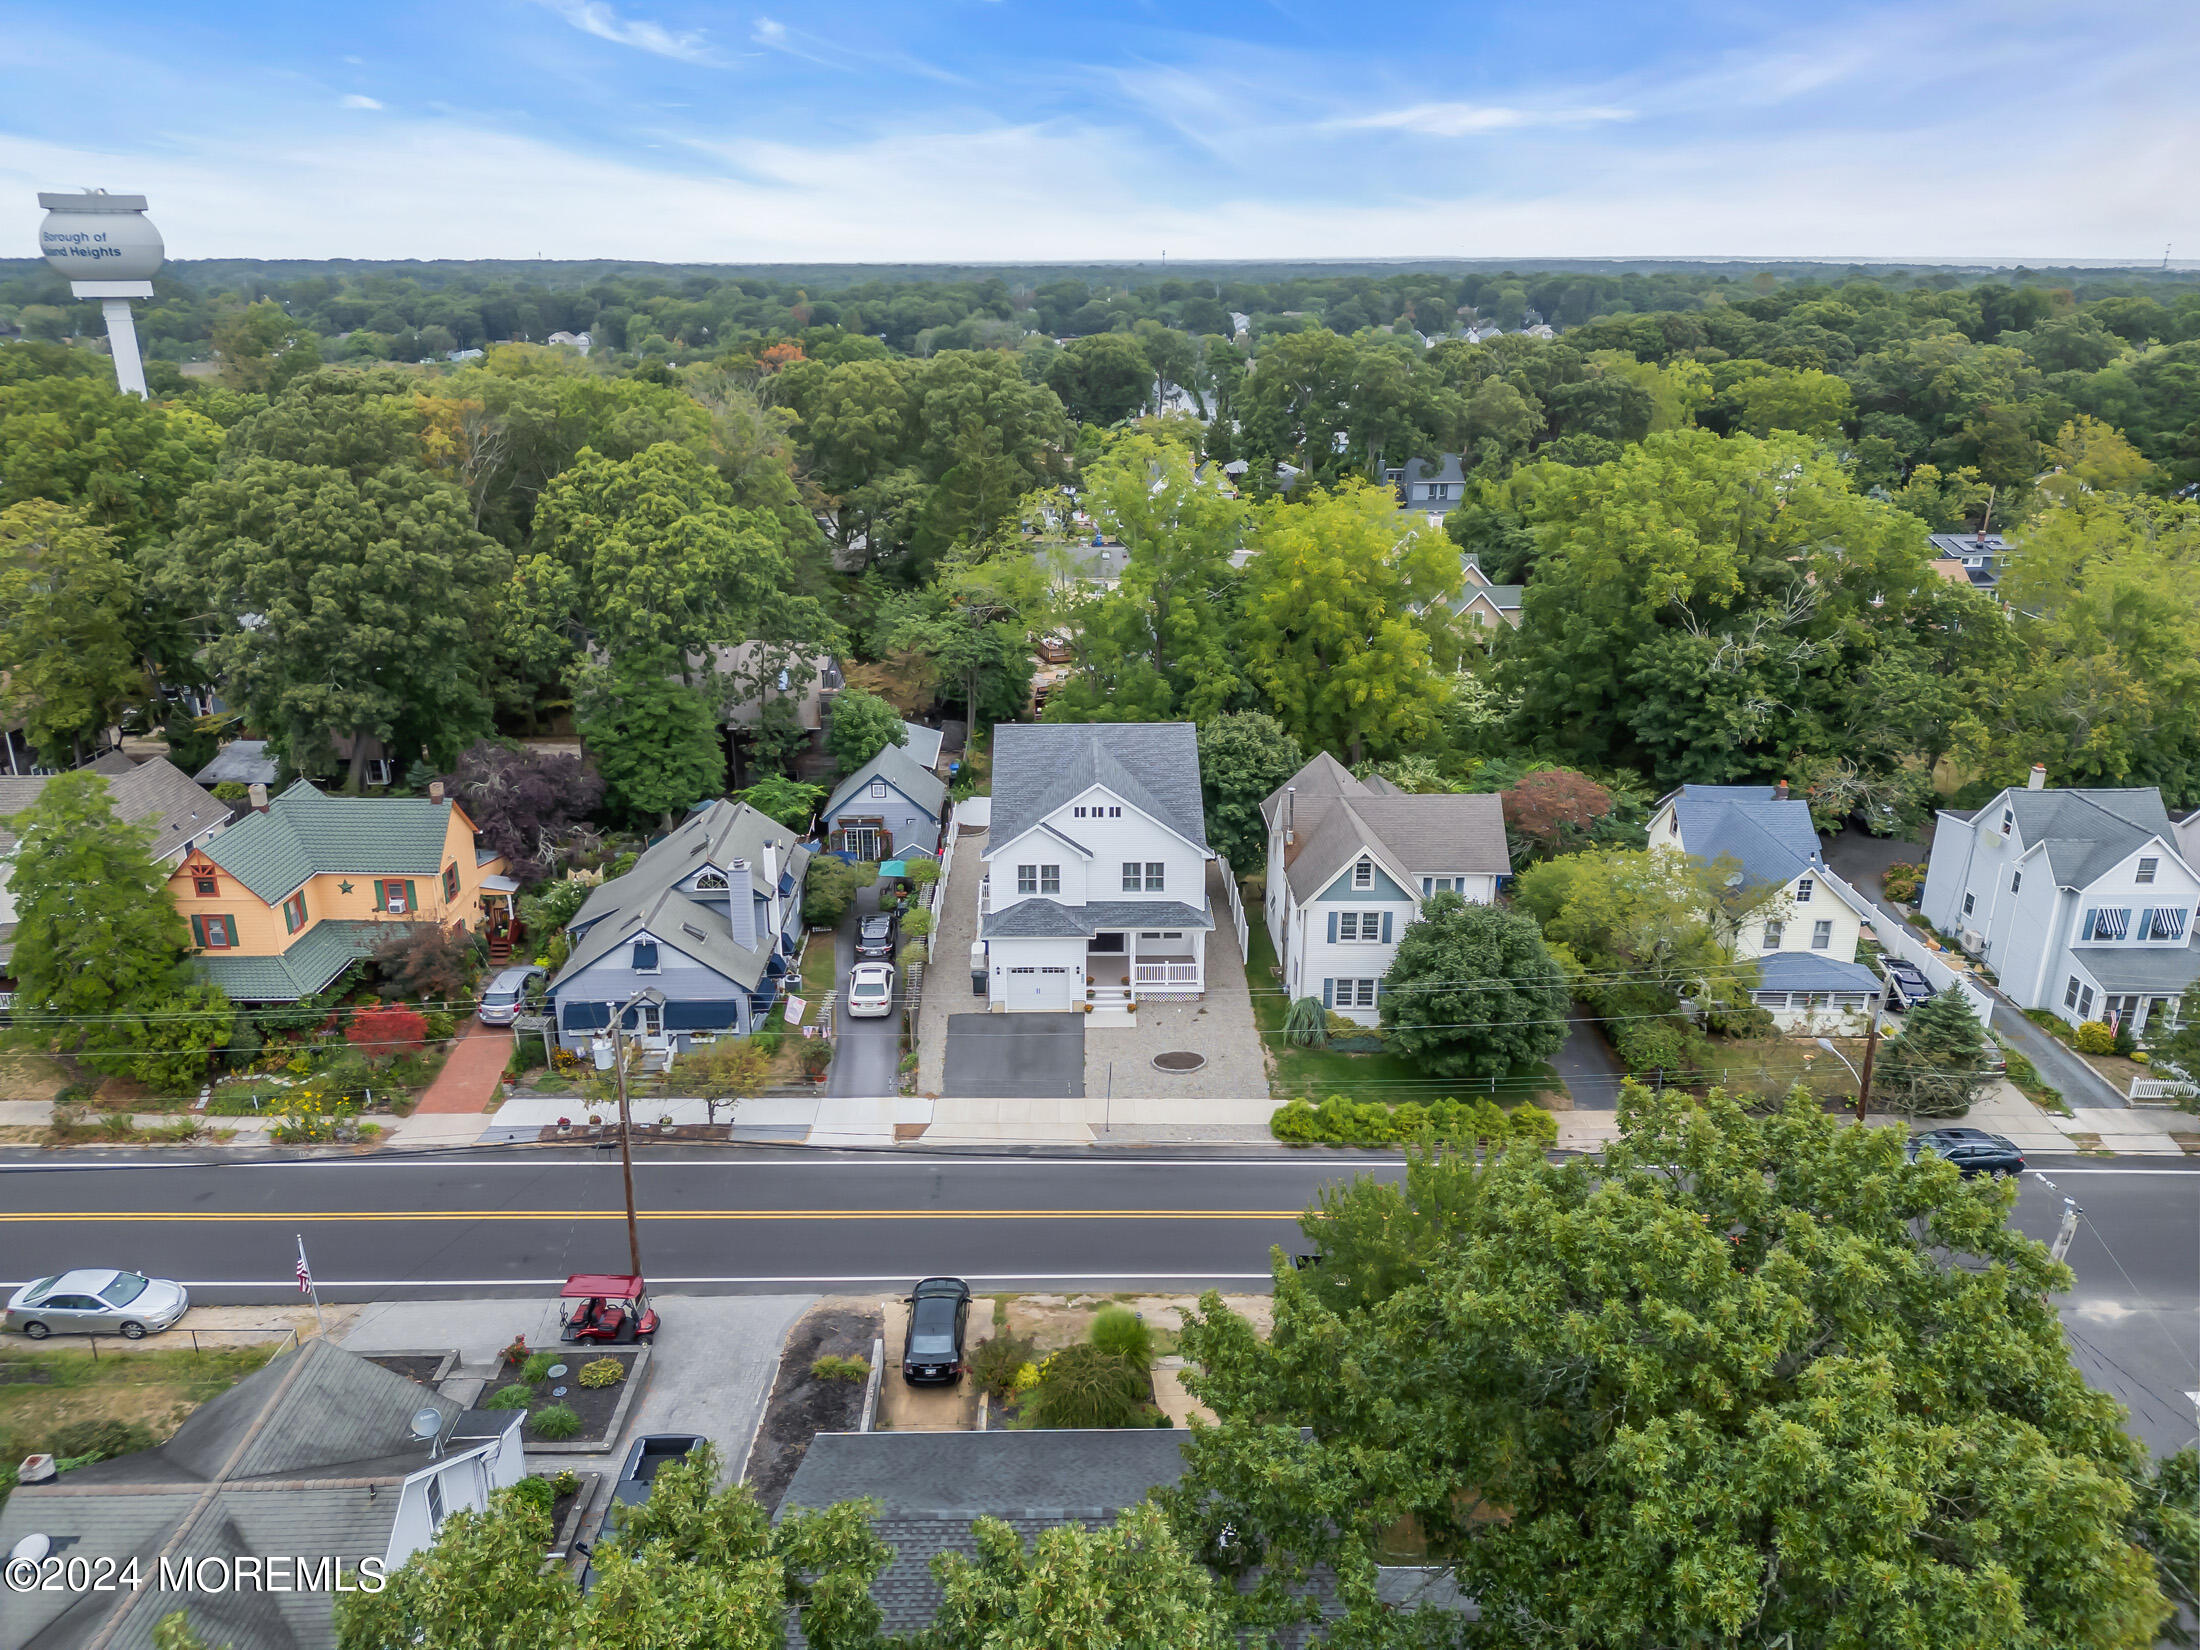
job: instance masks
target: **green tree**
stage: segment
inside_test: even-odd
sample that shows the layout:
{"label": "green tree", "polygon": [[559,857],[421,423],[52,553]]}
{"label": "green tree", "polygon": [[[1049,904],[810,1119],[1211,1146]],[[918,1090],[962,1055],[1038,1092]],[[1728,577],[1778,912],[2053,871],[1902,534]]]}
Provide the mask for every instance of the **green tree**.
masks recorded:
{"label": "green tree", "polygon": [[316,372],[321,366],[319,340],[312,329],[291,316],[274,298],[263,298],[216,321],[211,334],[212,349],[221,363],[222,379],[228,387],[246,392],[276,394],[302,376]]}
{"label": "green tree", "polygon": [[1226,1650],[1238,1643],[1220,1583],[1176,1537],[1158,1507],[1144,1503],[1121,1512],[1113,1525],[1090,1529],[1072,1522],[1041,1531],[1028,1548],[1014,1527],[990,1517],[974,1521],[975,1558],[949,1552],[933,1560],[943,1599],[926,1642],[937,1650]]}
{"label": "green tree", "polygon": [[1110,425],[1137,413],[1148,404],[1155,391],[1155,369],[1136,339],[1126,334],[1111,332],[1073,339],[1052,357],[1046,368],[1046,381],[1059,397],[1069,416],[1083,423]]}
{"label": "green tree", "polygon": [[1940,1117],[1961,1116],[1994,1082],[1984,1066],[1989,1036],[1963,991],[1943,990],[1906,1012],[1901,1034],[1882,1046],[1872,1095],[1885,1109],[1917,1116]]}
{"label": "green tree", "polygon": [[737,798],[797,832],[805,830],[827,795],[823,787],[799,782],[782,775],[772,774],[736,794]]}
{"label": "green tree", "polygon": [[906,746],[907,726],[898,711],[884,699],[857,689],[846,689],[836,695],[830,713],[826,744],[843,776],[857,770],[888,746]]}
{"label": "green tree", "polygon": [[1241,877],[1262,869],[1267,854],[1267,828],[1260,814],[1261,802],[1305,765],[1303,750],[1275,719],[1264,712],[1252,711],[1220,716],[1202,724],[1197,731],[1207,839]]}
{"label": "green tree", "polygon": [[1342,751],[1349,762],[1411,748],[1434,732],[1449,690],[1445,597],[1457,594],[1462,578],[1456,551],[1446,540],[1417,530],[1400,538],[1395,498],[1387,489],[1352,482],[1302,503],[1265,505],[1254,530],[1256,553],[1247,569],[1239,645],[1246,673],[1264,692],[1277,719],[1305,748]]}
{"label": "green tree", "polygon": [[576,725],[612,799],[635,814],[656,816],[667,830],[685,810],[719,791],[725,779],[725,758],[715,709],[707,697],[676,678],[677,658],[669,648],[642,649],[584,673],[576,687]]}
{"label": "green tree", "polygon": [[814,854],[805,876],[804,917],[811,926],[835,927],[852,904],[858,885],[858,874],[849,864],[829,854]]}
{"label": "green tree", "polygon": [[[198,983],[146,1000],[140,1013],[115,1027],[114,1050],[107,1058],[108,1069],[119,1069],[157,1093],[172,1093],[191,1089],[203,1079],[215,1054],[230,1046],[237,1024],[234,1006],[219,985]],[[103,1034],[96,1039],[104,1043],[111,1040]]]}
{"label": "green tree", "polygon": [[1570,994],[1566,975],[1547,949],[1534,921],[1524,914],[1467,902],[1456,893],[1440,892],[1427,900],[1421,919],[1405,927],[1381,989],[1380,1016],[1392,1049],[1434,1076],[1491,1079],[1547,1058],[1566,1039]]}
{"label": "green tree", "polygon": [[2120,1407],[2073,1369],[2052,1297],[2071,1275],[2006,1220],[2016,1189],[1959,1177],[1952,1163],[1906,1163],[1895,1135],[1842,1124],[1799,1097],[1773,1117],[1751,1117],[1726,1098],[1654,1097],[1632,1087],[1622,1095],[1621,1137],[1602,1158],[1555,1164],[1523,1146],[1481,1166],[1453,1155],[1411,1162],[1403,1193],[1364,1180],[1329,1190],[1301,1224],[1324,1263],[1303,1272],[1276,1256],[1273,1335],[1263,1340],[1210,1293],[1182,1335],[1189,1384],[1222,1419],[1191,1437],[1186,1478],[1164,1498],[1185,1539],[1202,1544],[1223,1527],[1262,1555],[1262,1572],[1238,1600],[1244,1615],[1271,1621],[1308,1610],[1289,1582],[1315,1560],[1333,1568],[1352,1642],[1396,1642],[1371,1584],[1376,1553],[1408,1548],[1450,1572],[1493,1644],[1530,1646],[1994,1644],[2142,1650],[2168,1613],[2151,1558],[2138,1542],[2140,1450],[2119,1428]]}
{"label": "green tree", "polygon": [[1773,367],[1735,383],[1724,397],[1733,406],[1735,427],[1759,438],[1786,431],[1821,439],[1835,437],[1854,412],[1854,399],[1848,383],[1837,376],[1813,369],[1795,370]]}
{"label": "green tree", "polygon": [[58,767],[82,761],[128,708],[145,701],[150,686],[130,633],[138,602],[136,581],[128,564],[117,555],[108,534],[58,504],[33,500],[0,509],[0,714],[19,719],[32,745],[47,762]]}
{"label": "green tree", "polygon": [[90,524],[113,533],[125,556],[174,525],[181,500],[193,485],[214,475],[223,440],[223,430],[198,409],[138,399],[92,379],[54,376],[0,385],[0,450],[9,456],[0,480],[0,508],[35,498],[65,504]]}
{"label": "green tree", "polygon": [[[152,826],[122,823],[113,812],[106,778],[86,769],[49,778],[30,807],[7,822],[17,838],[7,885],[17,907],[13,970],[19,982],[19,1019],[39,1012],[70,1019],[125,1015],[175,990],[189,976],[185,960],[191,936],[166,886],[166,875],[151,859]],[[86,1040],[79,1025],[71,1033],[77,1043]]]}

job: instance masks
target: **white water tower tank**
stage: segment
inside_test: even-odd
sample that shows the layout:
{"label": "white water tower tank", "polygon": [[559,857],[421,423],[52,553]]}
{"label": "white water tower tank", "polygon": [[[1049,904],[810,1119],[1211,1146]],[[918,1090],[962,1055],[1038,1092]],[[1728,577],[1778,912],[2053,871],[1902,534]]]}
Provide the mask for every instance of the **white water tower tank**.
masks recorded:
{"label": "white water tower tank", "polygon": [[144,196],[88,192],[80,193],[40,193],[38,202],[47,214],[40,227],[40,248],[49,265],[75,282],[148,281],[164,262],[164,245],[158,230],[144,215],[147,203]]}

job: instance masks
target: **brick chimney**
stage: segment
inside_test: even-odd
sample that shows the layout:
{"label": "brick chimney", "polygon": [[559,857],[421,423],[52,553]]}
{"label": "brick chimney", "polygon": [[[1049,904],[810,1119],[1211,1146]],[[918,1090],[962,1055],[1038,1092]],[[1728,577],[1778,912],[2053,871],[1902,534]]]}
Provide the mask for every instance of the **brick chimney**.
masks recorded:
{"label": "brick chimney", "polygon": [[1784,778],[1777,783],[1775,791],[1775,800],[1784,801],[1788,799],[1789,793],[1789,783]]}
{"label": "brick chimney", "polygon": [[2047,774],[2044,765],[2035,763],[2030,770],[2026,787],[2034,792],[2045,788]]}
{"label": "brick chimney", "polygon": [[249,787],[248,795],[250,807],[255,811],[264,814],[269,811],[269,793],[266,785],[261,783],[252,783]]}
{"label": "brick chimney", "polygon": [[433,805],[442,805],[446,800],[445,783],[439,779],[431,782],[429,788],[429,799]]}
{"label": "brick chimney", "polygon": [[1284,841],[1286,847],[1293,845],[1295,838],[1295,786],[1286,786],[1286,811]]}

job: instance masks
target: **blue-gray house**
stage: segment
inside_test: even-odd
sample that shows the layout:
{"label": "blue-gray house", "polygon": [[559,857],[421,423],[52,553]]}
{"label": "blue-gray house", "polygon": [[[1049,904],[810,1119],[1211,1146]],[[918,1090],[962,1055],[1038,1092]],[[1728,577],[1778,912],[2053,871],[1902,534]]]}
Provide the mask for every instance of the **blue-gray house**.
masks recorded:
{"label": "blue-gray house", "polygon": [[746,1034],[778,999],[799,943],[803,877],[812,853],[790,829],[747,804],[715,800],[642,854],[630,871],[597,887],[568,925],[574,949],[548,989],[561,1046],[577,1051],[609,1023],[611,1009],[650,987],[664,993],[663,1009],[645,1005],[629,1014],[626,1025],[647,1048],[683,1052],[698,1033]]}
{"label": "blue-gray house", "polygon": [[885,860],[920,847],[926,854],[937,854],[949,803],[949,785],[920,764],[905,746],[888,745],[837,785],[823,812],[829,849],[858,861]]}

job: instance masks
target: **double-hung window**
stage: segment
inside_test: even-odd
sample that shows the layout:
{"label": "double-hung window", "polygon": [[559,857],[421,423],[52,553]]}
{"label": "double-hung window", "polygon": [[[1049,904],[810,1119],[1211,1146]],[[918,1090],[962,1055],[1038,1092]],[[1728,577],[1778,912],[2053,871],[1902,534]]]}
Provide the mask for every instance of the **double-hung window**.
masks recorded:
{"label": "double-hung window", "polygon": [[445,868],[442,879],[445,901],[455,901],[459,897],[461,890],[461,880],[458,865],[454,862]]}
{"label": "double-hung window", "polygon": [[1141,892],[1143,886],[1141,862],[1121,862],[1121,889],[1126,892]]}
{"label": "double-hung window", "polygon": [[1364,891],[1374,888],[1374,869],[1371,859],[1363,857],[1356,862],[1353,872],[1352,886],[1355,891]]}
{"label": "double-hung window", "polygon": [[2187,912],[2183,907],[2155,908],[2151,913],[2145,937],[2150,940],[2163,940],[2178,941],[2184,938],[2187,925]]}
{"label": "double-hung window", "polygon": [[412,909],[411,884],[407,879],[379,879],[378,884],[381,908],[394,915],[408,915]]}
{"label": "double-hung window", "polygon": [[1780,950],[1784,935],[1784,920],[1768,920],[1764,926],[1763,949],[1768,952]]}
{"label": "double-hung window", "polygon": [[1383,936],[1384,913],[1377,911],[1345,911],[1338,914],[1337,936],[1338,942],[1367,943],[1380,942]]}
{"label": "double-hung window", "polygon": [[2135,881],[2140,884],[2152,884],[2156,879],[2159,863],[2158,857],[2150,856],[2139,859],[2136,870]]}
{"label": "double-hung window", "polygon": [[1332,979],[1325,982],[1328,988],[1329,1006],[1337,1009],[1376,1007],[1380,980],[1369,977]]}
{"label": "double-hung window", "polygon": [[1833,932],[1833,922],[1829,919],[1821,919],[1814,923],[1812,938],[1812,949],[1821,951],[1830,949]]}
{"label": "double-hung window", "polygon": [[283,903],[282,910],[287,933],[295,934],[306,925],[307,916],[304,892],[301,888]]}
{"label": "double-hung window", "polygon": [[2085,937],[2092,941],[2122,941],[2129,932],[2131,913],[2130,909],[2099,909],[2088,913]]}
{"label": "double-hung window", "polygon": [[1134,862],[1121,862],[1121,889],[1125,892],[1162,892],[1165,887],[1165,862]]}
{"label": "double-hung window", "polygon": [[1798,880],[1796,885],[1795,904],[1808,904],[1813,902],[1815,887],[1814,878],[1806,876]]}
{"label": "double-hung window", "polygon": [[1017,890],[1020,895],[1060,893],[1060,868],[1058,864],[1020,864],[1017,868]]}
{"label": "double-hung window", "polygon": [[237,935],[233,917],[226,915],[193,915],[190,920],[194,939],[198,946],[207,950],[232,949],[237,945]]}

